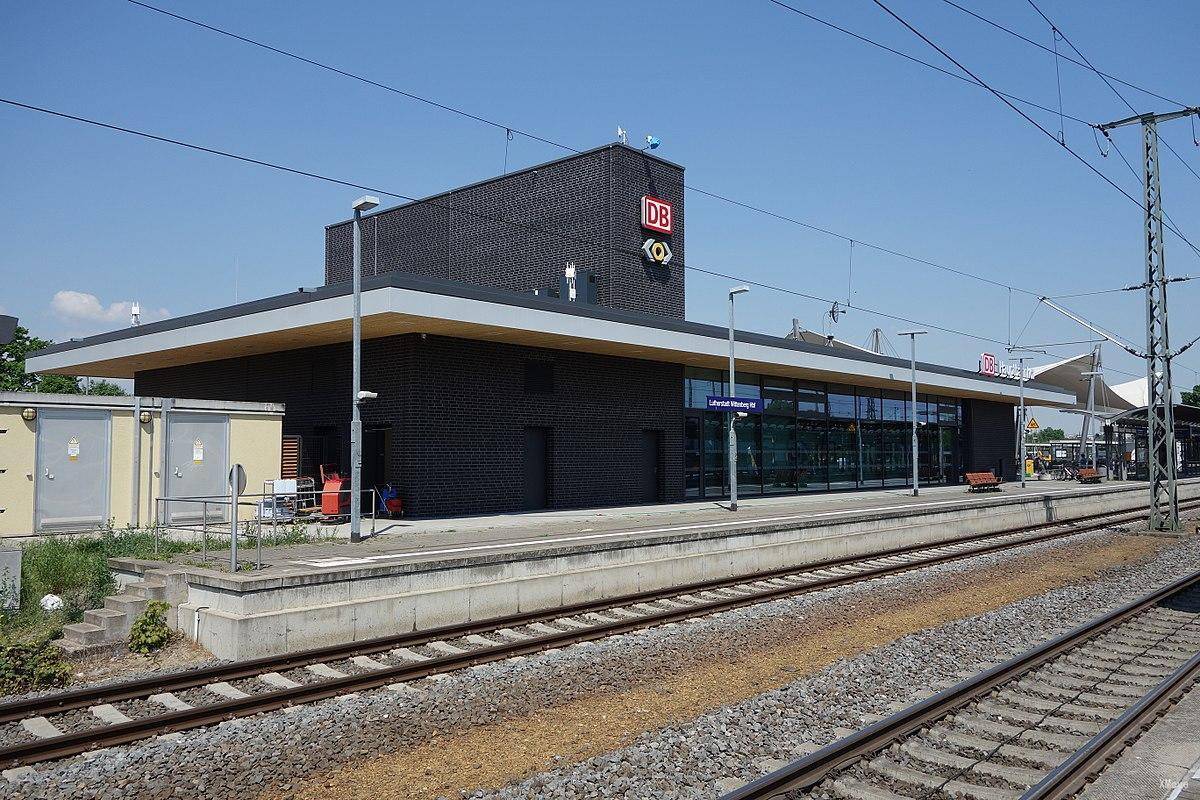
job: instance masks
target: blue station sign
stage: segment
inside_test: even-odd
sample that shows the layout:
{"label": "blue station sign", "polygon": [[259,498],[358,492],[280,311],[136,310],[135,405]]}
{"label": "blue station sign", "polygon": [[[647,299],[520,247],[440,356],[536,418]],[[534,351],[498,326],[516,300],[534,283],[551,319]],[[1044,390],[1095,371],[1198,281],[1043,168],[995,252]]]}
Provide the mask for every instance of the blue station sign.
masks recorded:
{"label": "blue station sign", "polygon": [[750,413],[762,413],[764,407],[762,398],[746,398],[715,396],[707,396],[706,409],[716,411]]}

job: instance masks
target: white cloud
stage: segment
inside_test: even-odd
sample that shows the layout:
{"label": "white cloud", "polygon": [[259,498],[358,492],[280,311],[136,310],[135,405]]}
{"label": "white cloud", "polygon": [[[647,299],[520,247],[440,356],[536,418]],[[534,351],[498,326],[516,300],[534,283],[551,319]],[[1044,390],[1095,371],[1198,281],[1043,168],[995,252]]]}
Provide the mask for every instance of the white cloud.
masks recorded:
{"label": "white cloud", "polygon": [[[61,320],[70,322],[115,323],[128,325],[133,302],[126,300],[113,302],[105,306],[94,294],[69,290],[55,292],[50,304],[52,312]],[[143,305],[141,310],[143,321],[168,317],[169,313],[166,308],[150,309]]]}

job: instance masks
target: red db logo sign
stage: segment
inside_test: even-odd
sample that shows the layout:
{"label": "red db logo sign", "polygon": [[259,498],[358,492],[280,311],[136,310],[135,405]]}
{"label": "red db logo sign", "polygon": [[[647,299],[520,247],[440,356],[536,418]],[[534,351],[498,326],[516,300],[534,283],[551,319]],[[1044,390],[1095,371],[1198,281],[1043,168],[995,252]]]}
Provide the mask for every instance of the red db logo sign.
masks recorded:
{"label": "red db logo sign", "polygon": [[673,218],[673,208],[671,202],[647,195],[641,198],[641,223],[644,228],[666,234],[672,234]]}
{"label": "red db logo sign", "polygon": [[979,373],[988,376],[994,376],[998,374],[996,358],[994,354],[987,353],[983,353],[980,357]]}

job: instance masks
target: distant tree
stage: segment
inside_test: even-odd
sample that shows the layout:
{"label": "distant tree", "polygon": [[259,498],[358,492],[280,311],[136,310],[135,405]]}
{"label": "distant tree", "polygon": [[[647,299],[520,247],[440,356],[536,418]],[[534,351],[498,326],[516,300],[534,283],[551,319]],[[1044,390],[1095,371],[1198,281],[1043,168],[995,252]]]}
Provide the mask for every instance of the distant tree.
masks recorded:
{"label": "distant tree", "polygon": [[1193,386],[1192,391],[1182,391],[1181,403],[1187,405],[1200,407],[1200,384],[1198,384]]}
{"label": "distant tree", "polygon": [[115,384],[103,380],[90,382],[86,390],[77,377],[60,375],[41,375],[31,374],[26,371],[25,364],[28,355],[51,345],[52,341],[32,336],[26,328],[18,326],[10,344],[0,347],[0,391],[13,391],[70,394],[90,394],[108,396],[124,396],[126,392]]}
{"label": "distant tree", "polygon": [[106,380],[94,381],[87,385],[85,394],[103,396],[126,396],[127,392],[119,386]]}
{"label": "distant tree", "polygon": [[1066,435],[1064,429],[1048,427],[1039,429],[1030,437],[1030,441],[1036,443],[1046,443],[1052,441],[1065,439]]}

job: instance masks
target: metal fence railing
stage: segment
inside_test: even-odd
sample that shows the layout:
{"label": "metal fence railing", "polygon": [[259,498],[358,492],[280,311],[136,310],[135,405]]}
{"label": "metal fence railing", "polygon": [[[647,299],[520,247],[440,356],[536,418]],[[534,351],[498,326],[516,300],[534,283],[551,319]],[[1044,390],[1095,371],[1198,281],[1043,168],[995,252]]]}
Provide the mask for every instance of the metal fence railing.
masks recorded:
{"label": "metal fence railing", "polygon": [[[230,546],[230,569],[235,572],[239,569],[238,554],[238,538],[252,539],[256,550],[255,569],[261,570],[264,528],[273,540],[279,540],[279,524],[301,524],[305,522],[338,520],[349,517],[349,511],[342,513],[344,495],[348,507],[350,489],[315,491],[317,502],[330,495],[336,495],[338,514],[314,513],[314,507],[299,493],[274,491],[270,492],[232,495],[154,497],[154,553],[158,555],[163,534],[173,531],[190,532],[201,537],[201,558],[206,564],[209,559],[209,537],[229,538]],[[365,500],[369,497],[371,535],[376,534],[379,494],[374,487],[361,490]],[[248,515],[243,513],[245,509],[252,509]]]}

